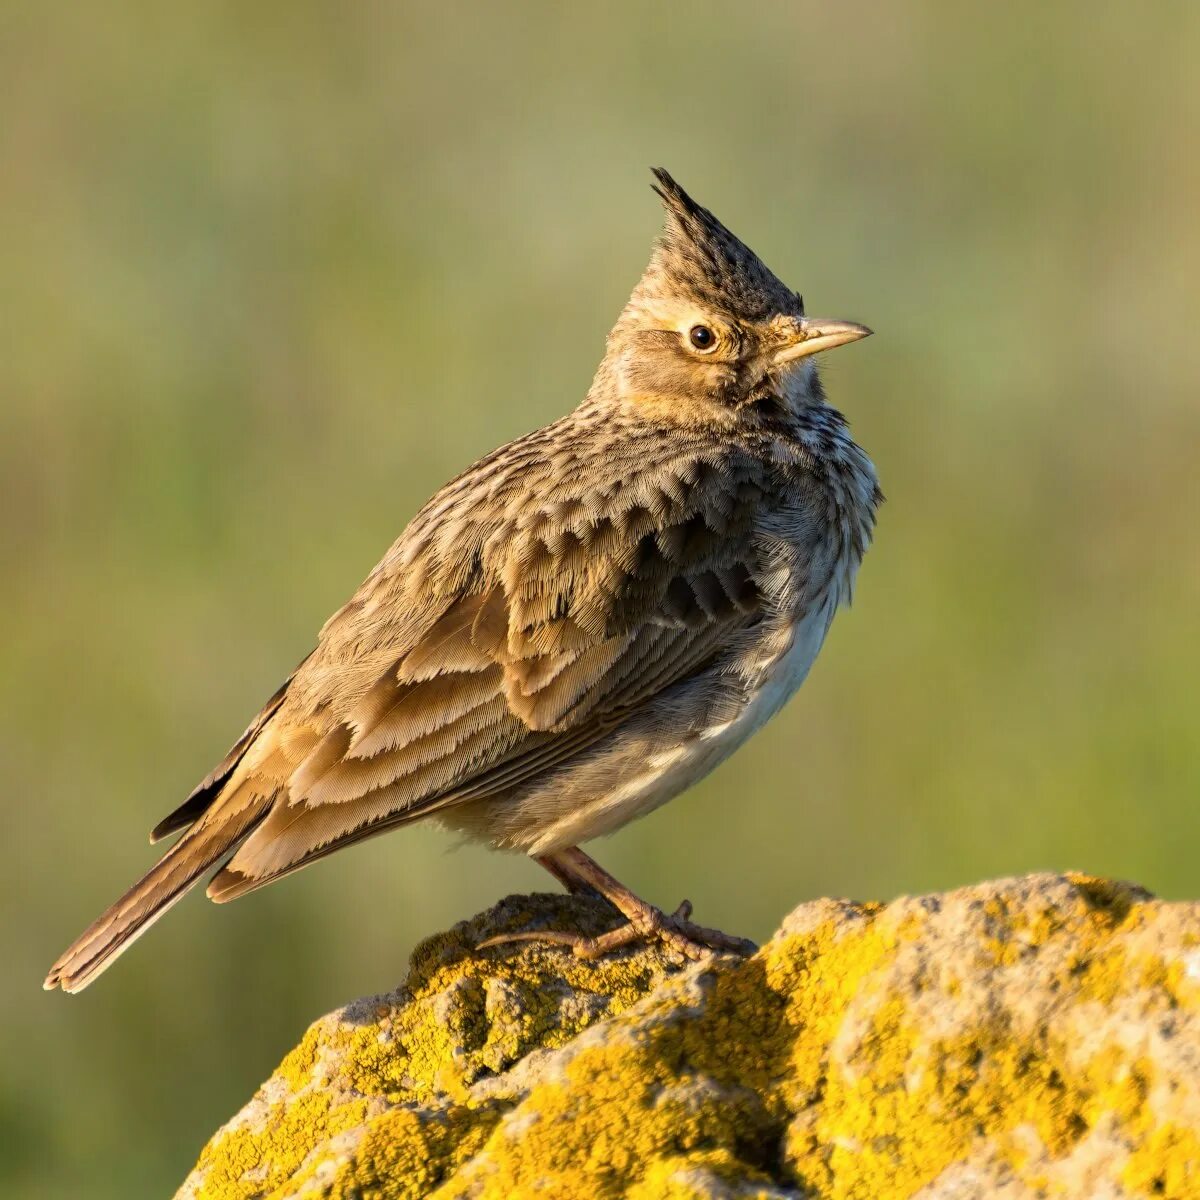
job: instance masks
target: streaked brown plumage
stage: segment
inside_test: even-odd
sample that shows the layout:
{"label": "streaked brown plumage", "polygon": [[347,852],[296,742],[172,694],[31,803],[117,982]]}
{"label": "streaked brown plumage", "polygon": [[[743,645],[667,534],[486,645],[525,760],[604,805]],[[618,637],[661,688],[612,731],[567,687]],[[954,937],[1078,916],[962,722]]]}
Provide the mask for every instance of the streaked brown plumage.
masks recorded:
{"label": "streaked brown plumage", "polygon": [[570,886],[597,886],[625,911],[631,925],[599,942],[551,934],[589,955],[653,932],[688,952],[696,940],[727,948],[735,941],[644,905],[574,847],[667,801],[717,764],[781,706],[804,678],[869,541],[879,494],[873,469],[823,395],[810,354],[864,336],[864,327],[804,318],[802,303],[740,242],[661,171],[655,173],[668,220],[649,266],[608,339],[607,352],[585,401],[569,415],[484,457],[430,499],[348,603],[324,624],[318,643],[218,766],[151,837],[185,831],[154,868],[76,941],[51,969],[45,985],[78,991],[208,869],[222,863],[207,891],[217,902],[233,899],[366,836],[427,816],[500,847],[531,853]]}

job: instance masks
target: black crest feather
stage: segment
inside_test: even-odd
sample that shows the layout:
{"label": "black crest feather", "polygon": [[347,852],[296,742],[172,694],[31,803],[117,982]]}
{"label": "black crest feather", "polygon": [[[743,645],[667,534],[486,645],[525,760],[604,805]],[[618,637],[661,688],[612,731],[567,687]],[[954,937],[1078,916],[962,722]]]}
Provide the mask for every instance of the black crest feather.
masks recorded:
{"label": "black crest feather", "polygon": [[754,321],[780,311],[802,311],[802,301],[767,268],[760,258],[709,211],[694,200],[663,167],[651,169],[656,183],[651,186],[661,200],[668,217],[651,266],[665,277],[672,288],[692,294],[702,303],[716,305],[735,316]]}

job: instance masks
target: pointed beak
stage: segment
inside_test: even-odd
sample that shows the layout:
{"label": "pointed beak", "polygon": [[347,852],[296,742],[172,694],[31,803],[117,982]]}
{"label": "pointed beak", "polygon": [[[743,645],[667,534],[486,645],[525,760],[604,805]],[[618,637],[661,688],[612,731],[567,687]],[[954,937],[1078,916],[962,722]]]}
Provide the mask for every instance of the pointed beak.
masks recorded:
{"label": "pointed beak", "polygon": [[780,348],[773,353],[772,362],[776,366],[784,364],[867,337],[873,332],[869,327],[850,321],[804,317],[793,321]]}

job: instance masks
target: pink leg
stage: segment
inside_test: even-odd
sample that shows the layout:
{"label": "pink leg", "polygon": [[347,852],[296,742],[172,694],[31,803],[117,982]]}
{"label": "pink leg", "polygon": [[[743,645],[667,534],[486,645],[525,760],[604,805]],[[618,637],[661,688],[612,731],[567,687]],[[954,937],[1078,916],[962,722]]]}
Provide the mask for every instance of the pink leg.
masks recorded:
{"label": "pink leg", "polygon": [[561,867],[554,855],[534,856],[534,860],[556,878],[570,894],[600,894],[590,884]]}
{"label": "pink leg", "polygon": [[741,954],[753,953],[756,948],[753,943],[690,922],[691,904],[685,900],[671,916],[640,899],[578,847],[571,848],[537,857],[537,861],[573,892],[594,891],[609,900],[627,919],[627,923],[608,933],[595,937],[556,931],[517,933],[490,938],[479,944],[483,948],[513,941],[541,941],[568,946],[578,958],[593,959],[634,942],[656,938],[689,959],[698,959],[710,950]]}

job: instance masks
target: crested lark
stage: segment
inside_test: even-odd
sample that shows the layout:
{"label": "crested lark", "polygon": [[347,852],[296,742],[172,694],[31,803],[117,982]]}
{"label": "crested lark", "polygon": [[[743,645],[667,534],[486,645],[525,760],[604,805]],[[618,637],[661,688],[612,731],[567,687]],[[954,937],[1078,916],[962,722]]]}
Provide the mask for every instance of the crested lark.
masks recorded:
{"label": "crested lark", "polygon": [[658,807],[713,769],[783,705],[809,672],[839,604],[848,600],[881,497],[872,465],[825,399],[811,356],[869,334],[861,324],[805,317],[803,301],[662,170],[654,172],[667,220],[648,267],[608,338],[605,356],[584,402],[567,416],[486,456],[444,487],[421,510],[347,604],[326,621],[315,648],[263,708],[219,765],[152,833],[152,841],[184,831],[157,864],[77,940],[50,969],[45,987],[84,988],[211,867],[222,864],[207,888],[212,900],[229,901],[361,839],[428,816],[493,846],[529,853],[570,889],[598,889],[625,915],[628,924],[596,939],[563,932],[516,935],[563,943],[590,957],[641,937],[658,937],[693,957],[701,946],[739,950],[747,943],[692,924],[687,903],[668,916],[627,890],[576,847]]}

